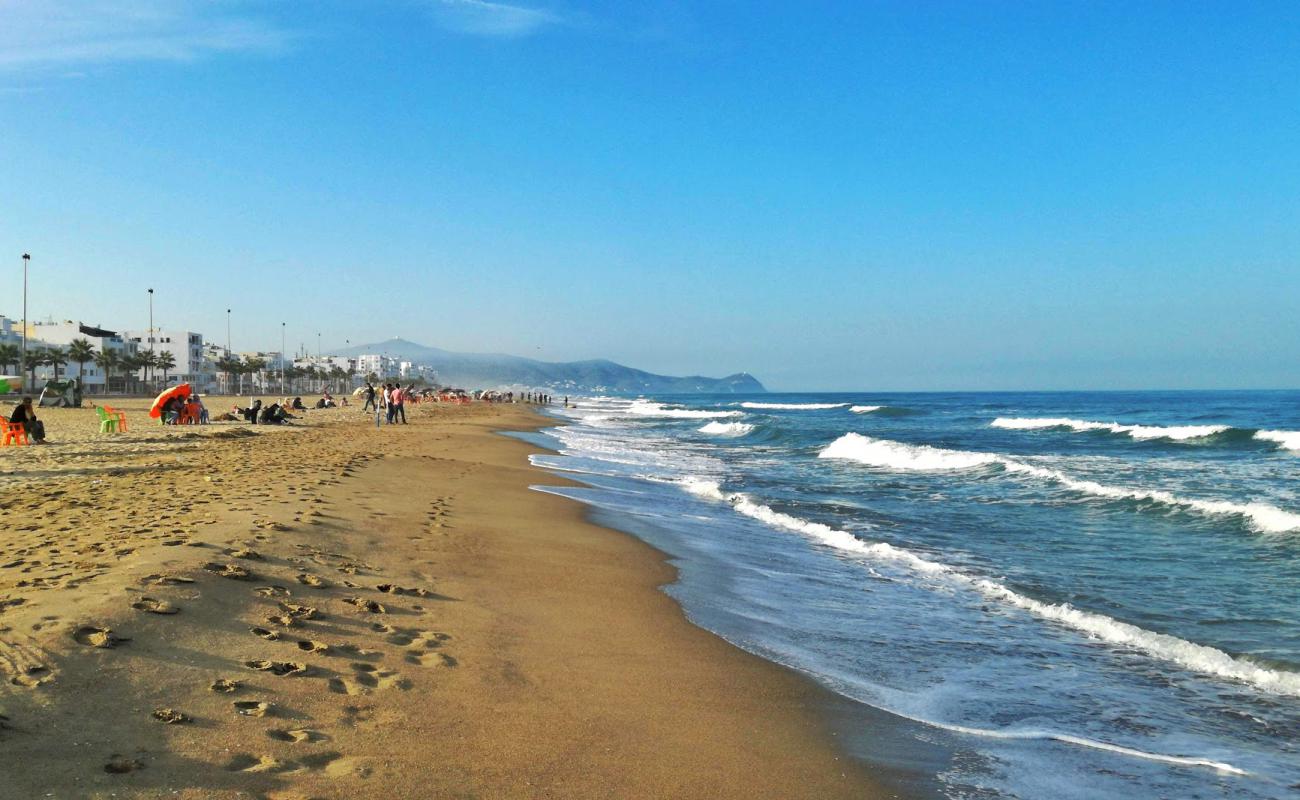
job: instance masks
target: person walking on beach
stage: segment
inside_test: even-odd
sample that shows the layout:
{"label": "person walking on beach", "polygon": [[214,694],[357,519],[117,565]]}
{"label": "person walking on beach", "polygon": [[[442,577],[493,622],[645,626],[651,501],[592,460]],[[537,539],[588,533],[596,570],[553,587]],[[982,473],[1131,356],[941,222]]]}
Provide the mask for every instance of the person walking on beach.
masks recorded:
{"label": "person walking on beach", "polygon": [[367,380],[365,394],[366,400],[363,409],[363,413],[365,413],[372,408],[377,410],[378,407],[376,401],[376,389],[370,381]]}
{"label": "person walking on beach", "polygon": [[46,444],[44,424],[35,415],[33,407],[33,400],[31,396],[24,396],[21,401],[15,408],[9,419],[10,423],[23,425],[28,437],[37,444]]}
{"label": "person walking on beach", "polygon": [[393,385],[389,383],[385,383],[383,391],[383,401],[386,413],[386,423],[390,425],[394,423],[396,413],[396,409],[393,400]]}
{"label": "person walking on beach", "polygon": [[400,415],[402,425],[407,423],[404,411],[406,392],[399,383],[395,385],[391,397],[391,401],[393,409],[390,415],[390,422],[395,424]]}

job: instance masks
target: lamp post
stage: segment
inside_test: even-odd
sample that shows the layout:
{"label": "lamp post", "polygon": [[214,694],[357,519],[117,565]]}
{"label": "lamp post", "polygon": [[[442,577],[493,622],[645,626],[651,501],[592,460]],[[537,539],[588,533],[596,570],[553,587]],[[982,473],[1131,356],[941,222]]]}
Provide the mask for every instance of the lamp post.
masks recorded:
{"label": "lamp post", "polygon": [[[148,334],[150,359],[152,362],[154,354],[154,335],[153,312],[152,299],[153,301],[154,288],[148,288],[149,314],[149,330]],[[149,368],[145,369],[147,373]]]}
{"label": "lamp post", "polygon": [[[27,315],[27,297],[28,275],[28,267],[30,260],[30,254],[25,253],[22,255],[24,280],[23,281],[23,325],[22,348],[22,361],[19,367],[19,375],[21,376],[23,372],[27,367],[27,338],[28,340],[27,327],[28,322]],[[28,387],[27,391],[31,392],[31,387]]]}
{"label": "lamp post", "polygon": [[286,369],[285,358],[285,323],[282,321],[282,338],[281,361],[281,395],[285,396],[286,377],[285,373]]}
{"label": "lamp post", "polygon": [[[228,363],[231,356],[231,309],[227,308],[227,344],[225,354]],[[228,370],[225,374],[225,390],[228,395],[230,386],[230,373]]]}

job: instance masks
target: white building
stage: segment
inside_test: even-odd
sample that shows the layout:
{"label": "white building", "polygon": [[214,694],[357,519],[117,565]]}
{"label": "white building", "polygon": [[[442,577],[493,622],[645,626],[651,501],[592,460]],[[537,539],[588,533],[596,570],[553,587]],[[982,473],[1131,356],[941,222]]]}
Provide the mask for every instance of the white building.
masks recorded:
{"label": "white building", "polygon": [[[96,355],[108,351],[115,352],[119,360],[136,354],[136,345],[117,332],[73,321],[56,322],[37,322],[29,325],[28,351],[58,347],[66,351],[74,340],[82,339],[91,343]],[[103,369],[92,359],[82,366],[70,361],[59,369],[60,378],[80,377],[85,392],[125,391],[125,377],[121,369],[113,370],[111,386],[106,387],[106,377]],[[36,369],[37,385],[54,378],[54,369],[48,365]]]}
{"label": "white building", "polygon": [[199,392],[210,392],[215,388],[216,376],[210,369],[204,353],[204,343],[202,334],[189,331],[156,329],[151,337],[145,332],[125,332],[123,336],[136,343],[140,353],[152,350],[155,354],[170,353],[176,365],[167,371],[168,384],[189,383]]}
{"label": "white building", "polygon": [[356,357],[356,367],[363,379],[367,376],[374,374],[380,379],[400,376],[400,364],[398,360],[390,356],[379,354],[367,354]]}

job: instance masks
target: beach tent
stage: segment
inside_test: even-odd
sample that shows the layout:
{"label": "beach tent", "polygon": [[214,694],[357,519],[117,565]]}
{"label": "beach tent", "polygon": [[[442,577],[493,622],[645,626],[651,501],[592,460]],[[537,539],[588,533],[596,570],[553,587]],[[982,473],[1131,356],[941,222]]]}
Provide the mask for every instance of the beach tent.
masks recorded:
{"label": "beach tent", "polygon": [[167,389],[160,393],[151,406],[149,414],[152,418],[160,418],[162,413],[161,410],[164,404],[174,397],[183,397],[192,394],[190,384],[186,383],[182,383]]}
{"label": "beach tent", "polygon": [[48,381],[40,394],[38,401],[38,407],[81,407],[83,398],[79,379],[75,378],[65,381]]}

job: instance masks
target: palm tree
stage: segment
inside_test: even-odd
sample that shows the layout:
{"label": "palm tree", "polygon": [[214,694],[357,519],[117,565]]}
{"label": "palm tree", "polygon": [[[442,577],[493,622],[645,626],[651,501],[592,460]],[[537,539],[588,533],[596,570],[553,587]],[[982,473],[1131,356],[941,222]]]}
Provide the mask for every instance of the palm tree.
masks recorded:
{"label": "palm tree", "polygon": [[130,383],[139,383],[139,373],[145,366],[146,360],[144,353],[137,353],[133,355],[127,355],[120,357],[118,363],[125,373],[125,379],[128,385],[128,392],[131,392]]}
{"label": "palm tree", "polygon": [[137,358],[140,367],[143,371],[143,379],[146,384],[151,383],[151,376],[158,363],[158,355],[153,351],[146,350],[140,352]]}
{"label": "palm tree", "polygon": [[94,346],[89,340],[82,338],[72,339],[67,351],[67,357],[69,361],[77,363],[79,368],[78,375],[78,379],[84,378],[85,363],[95,360],[95,351]]}
{"label": "palm tree", "polygon": [[224,356],[216,362],[216,366],[217,370],[226,376],[226,393],[231,387],[233,375],[238,374],[242,371],[243,364],[238,356]]}
{"label": "palm tree", "polygon": [[49,366],[53,367],[53,380],[57,382],[59,379],[59,369],[68,363],[68,358],[67,354],[62,348],[56,347],[51,347],[45,351],[42,363]]}
{"label": "palm tree", "polygon": [[[267,361],[262,358],[254,357],[246,360],[244,366],[244,371],[251,375],[261,375],[261,382],[262,387],[261,391],[265,391],[265,376],[262,375],[267,365]],[[259,381],[254,380],[255,388]]]}
{"label": "palm tree", "polygon": [[36,381],[35,373],[36,368],[45,364],[44,357],[44,353],[40,350],[29,350],[26,355],[26,360],[23,366],[30,376],[30,382],[28,385],[34,388]]}
{"label": "palm tree", "polygon": [[176,363],[174,355],[169,351],[163,351],[155,358],[155,366],[163,370],[164,374],[164,385],[168,382],[170,370],[176,367]]}
{"label": "palm tree", "polygon": [[15,371],[19,371],[19,367],[21,359],[21,350],[19,346],[8,344],[0,344],[0,367],[13,367]]}
{"label": "palm tree", "polygon": [[113,369],[121,364],[121,360],[116,351],[105,348],[99,354],[94,357],[94,362],[105,372],[104,389],[106,393],[110,390],[112,373]]}

